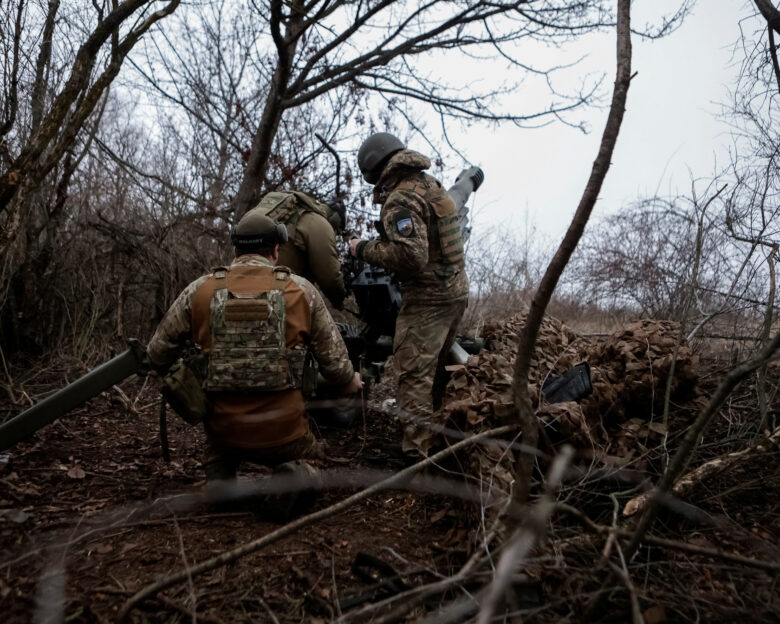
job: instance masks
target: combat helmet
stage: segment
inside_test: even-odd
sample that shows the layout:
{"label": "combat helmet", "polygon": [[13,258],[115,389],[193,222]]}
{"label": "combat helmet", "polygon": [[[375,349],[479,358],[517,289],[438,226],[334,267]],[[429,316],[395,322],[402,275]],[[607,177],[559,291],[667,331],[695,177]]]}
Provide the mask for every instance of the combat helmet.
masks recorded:
{"label": "combat helmet", "polygon": [[369,183],[374,184],[378,181],[384,166],[392,155],[401,150],[405,149],[405,145],[396,137],[392,134],[381,132],[369,136],[362,144],[358,153],[358,165],[365,180]]}
{"label": "combat helmet", "polygon": [[288,239],[288,233],[285,224],[275,222],[270,218],[257,210],[249,210],[231,230],[231,241],[235,247],[271,247],[278,244],[284,244]]}

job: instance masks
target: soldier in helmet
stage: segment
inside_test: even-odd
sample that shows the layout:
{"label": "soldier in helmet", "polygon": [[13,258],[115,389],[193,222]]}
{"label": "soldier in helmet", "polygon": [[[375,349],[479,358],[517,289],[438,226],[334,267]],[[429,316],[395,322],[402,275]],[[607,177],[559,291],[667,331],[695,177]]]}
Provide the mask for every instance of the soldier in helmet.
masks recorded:
{"label": "soldier in helmet", "polygon": [[[445,384],[444,364],[467,304],[468,284],[464,262],[463,240],[455,204],[438,180],[424,172],[432,164],[426,156],[406,148],[400,140],[388,133],[378,133],[367,138],[359,148],[358,163],[365,180],[374,185],[373,200],[382,207],[378,224],[379,237],[368,241],[355,239],[350,242],[350,253],[359,259],[394,272],[401,282],[402,306],[397,320],[394,341],[394,362],[399,375],[397,402],[401,416],[405,420],[403,448],[406,453],[415,449],[427,455],[434,433],[428,425],[433,414],[440,406]],[[473,167],[473,177],[481,176],[481,170]],[[481,182],[480,178],[471,180],[474,188]]]}
{"label": "soldier in helmet", "polygon": [[275,191],[264,196],[257,207],[252,210],[268,216],[275,221],[285,224],[289,234],[289,241],[280,246],[279,264],[290,268],[293,273],[307,278],[318,286],[336,309],[341,309],[346,293],[336,242],[335,232],[343,230],[345,223],[345,206],[337,200],[329,205],[321,203],[304,193],[296,191]]}
{"label": "soldier in helmet", "polygon": [[310,431],[301,390],[304,360],[309,350],[319,364],[320,371],[332,384],[342,386],[345,394],[357,392],[362,386],[359,374],[353,370],[345,345],[316,288],[304,278],[290,273],[288,268],[275,266],[280,248],[288,239],[286,227],[255,211],[246,214],[230,233],[236,256],[232,263],[194,281],[180,294],[166,314],[148,345],[148,359],[155,370],[165,371],[178,359],[188,339],[194,341],[208,357],[207,374],[202,384],[211,407],[204,424],[210,448],[204,466],[209,480],[232,478],[243,459],[271,466],[297,459],[321,454],[320,447]]}

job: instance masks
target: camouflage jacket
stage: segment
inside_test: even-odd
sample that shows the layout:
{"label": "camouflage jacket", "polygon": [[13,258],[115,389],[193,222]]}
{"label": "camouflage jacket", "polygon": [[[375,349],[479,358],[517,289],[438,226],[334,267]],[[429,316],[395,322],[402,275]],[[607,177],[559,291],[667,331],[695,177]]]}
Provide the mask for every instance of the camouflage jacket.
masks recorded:
{"label": "camouflage jacket", "polygon": [[431,164],[428,158],[411,150],[402,150],[391,158],[373,191],[374,203],[381,204],[380,220],[377,224],[379,238],[361,242],[355,251],[359,259],[394,272],[400,280],[403,298],[406,303],[446,304],[454,301],[466,299],[468,295],[468,282],[462,257],[455,263],[445,263],[442,257],[437,217],[430,202],[421,194],[410,188],[427,189],[446,196],[438,180],[423,172]]}
{"label": "camouflage jacket", "polygon": [[[308,335],[308,346],[320,366],[320,371],[326,379],[335,385],[344,385],[352,379],[354,372],[344,342],[317,289],[303,277],[292,275],[291,277],[304,292],[309,306],[311,319]],[[192,339],[192,302],[195,294],[209,276],[205,275],[189,284],[174,302],[157,328],[147,348],[150,363],[155,370],[165,371],[179,358],[187,340]],[[258,255],[248,254],[235,258],[231,266],[253,266],[264,267],[273,266],[270,260]]]}

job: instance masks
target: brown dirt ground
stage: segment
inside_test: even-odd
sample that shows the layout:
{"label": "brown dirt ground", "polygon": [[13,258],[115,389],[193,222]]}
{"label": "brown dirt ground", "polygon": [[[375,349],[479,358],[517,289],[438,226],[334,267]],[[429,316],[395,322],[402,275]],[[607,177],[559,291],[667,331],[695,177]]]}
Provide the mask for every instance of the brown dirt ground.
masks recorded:
{"label": "brown dirt ground", "polygon": [[[202,506],[177,515],[153,514],[123,522],[130,510],[171,494],[197,491],[204,481],[200,463],[203,435],[169,415],[172,463],[162,461],[158,437],[158,402],[156,390],[135,378],[121,385],[136,414],[116,391],[108,392],[7,452],[0,462],[0,619],[4,622],[28,622],[47,609],[47,574],[65,566],[65,622],[111,622],[127,597],[155,579],[256,538],[279,526],[250,511],[216,511]],[[454,573],[466,559],[468,523],[472,517],[464,505],[443,497],[392,490],[219,570],[208,573],[141,605],[131,616],[135,622],[192,622],[194,610],[199,622],[328,622],[339,615],[339,600],[366,593],[371,583],[349,569],[358,552],[368,553],[391,564],[411,586]],[[647,622],[777,622],[780,609],[776,581],[766,573],[699,556],[647,548],[629,565]],[[780,560],[780,459],[777,452],[768,454],[760,465],[746,465],[714,480],[691,502],[715,519],[708,523],[675,516],[665,517],[655,531],[660,535],[768,560]],[[525,576],[515,584],[514,607],[530,623],[582,618],[582,607],[605,574],[595,569],[604,540],[586,539],[567,550],[559,546],[583,534],[575,523],[557,518],[550,536],[556,546],[537,553]],[[320,428],[331,458],[322,466],[329,470],[362,469],[398,470],[400,462],[393,451],[399,440],[398,428],[387,416],[373,413],[350,429]],[[740,431],[754,404],[749,386],[733,399],[702,447],[701,459],[743,447]],[[600,522],[611,523],[613,492],[626,486],[597,483],[568,486],[561,496]],[[617,591],[599,621],[627,621],[630,617],[626,595]],[[58,386],[59,376],[48,384],[39,379],[25,387],[38,395]],[[318,509],[345,497],[345,492],[325,492],[315,504]],[[0,420],[22,409],[4,397],[0,403]],[[247,477],[261,476],[264,469],[249,466],[241,473]],[[718,375],[704,378],[705,388],[711,387]],[[690,418],[683,408],[674,417]]]}

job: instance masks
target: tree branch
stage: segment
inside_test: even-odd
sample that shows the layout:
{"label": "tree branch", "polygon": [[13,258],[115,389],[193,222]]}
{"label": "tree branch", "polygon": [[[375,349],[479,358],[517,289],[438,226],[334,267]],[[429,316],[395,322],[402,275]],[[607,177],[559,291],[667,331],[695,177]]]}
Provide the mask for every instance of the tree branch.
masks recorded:
{"label": "tree branch", "polygon": [[[48,174],[69,147],[105,91],[119,72],[124,59],[145,32],[161,19],[173,12],[182,0],[172,0],[162,9],[149,16],[144,22],[129,33],[119,45],[107,67],[91,87],[87,86],[99,50],[127,18],[150,0],[127,0],[110,13],[98,26],[78,51],[70,76],[65,86],[55,100],[50,111],[21,153],[0,177],[0,212],[5,209],[15,195],[21,183],[36,184]],[[62,126],[74,103],[78,103],[76,109],[70,116],[63,130]]]}
{"label": "tree branch", "polygon": [[780,13],[770,0],[754,0],[754,2],[759,11],[765,19],[771,29],[780,34]]}
{"label": "tree branch", "polygon": [[769,25],[767,29],[768,33],[769,49],[774,72],[779,91],[780,89],[780,63],[778,62],[778,58],[774,35],[774,29]]}
{"label": "tree branch", "polygon": [[[643,543],[677,551],[724,560],[773,573],[780,572],[780,563],[763,561],[727,552],[719,548],[711,548],[658,537],[645,535],[642,539]],[[598,524],[576,508],[564,503],[558,503],[555,508],[577,519],[588,529],[598,534],[604,535],[615,534],[621,537],[631,538],[635,535],[635,531]]]}
{"label": "tree branch", "polygon": [[266,535],[197,564],[191,568],[163,578],[156,582],[143,588],[130,598],[121,608],[117,618],[118,622],[124,622],[133,608],[140,602],[166,589],[199,575],[237,560],[285,537],[304,527],[338,514],[381,491],[395,487],[399,487],[407,482],[416,474],[428,466],[436,464],[446,457],[484,438],[496,437],[510,432],[516,428],[510,425],[482,432],[461,441],[361,491],[326,508],[299,518]]}
{"label": "tree branch", "polygon": [[[617,70],[610,111],[602,137],[599,151],[582,197],[565,236],[549,265],[532,300],[525,324],[519,340],[514,372],[513,389],[516,416],[523,432],[523,442],[534,447],[538,438],[538,429],[528,389],[528,375],[538,333],[547,307],[561,275],[581,237],[597,199],[608,170],[623,118],[631,76],[630,0],[618,0],[617,45]],[[514,493],[516,501],[521,502],[528,496],[534,459],[522,455],[516,467],[517,489]]]}
{"label": "tree branch", "polygon": [[3,113],[4,121],[2,126],[0,126],[0,138],[4,137],[11,129],[15,123],[18,106],[18,81],[19,59],[19,49],[22,32],[22,18],[24,11],[24,0],[20,0],[18,5],[13,37],[13,55],[11,77],[9,88],[9,92],[3,106]]}
{"label": "tree branch", "polygon": [[49,112],[36,131],[17,157],[0,176],[0,213],[6,208],[17,192],[29,171],[58,135],[61,125],[70,111],[73,104],[82,94],[87,85],[99,51],[102,46],[119,26],[138,9],[151,0],[126,0],[104,20],[100,22],[78,51],[72,66],[70,75],[63,88],[55,99]]}

